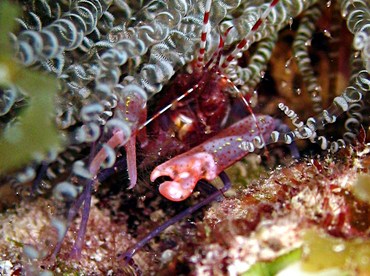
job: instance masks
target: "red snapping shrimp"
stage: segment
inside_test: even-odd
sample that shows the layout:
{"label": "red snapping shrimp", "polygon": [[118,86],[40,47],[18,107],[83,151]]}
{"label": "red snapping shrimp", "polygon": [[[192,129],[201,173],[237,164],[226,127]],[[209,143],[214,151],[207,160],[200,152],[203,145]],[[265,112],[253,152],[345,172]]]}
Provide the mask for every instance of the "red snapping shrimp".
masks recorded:
{"label": "red snapping shrimp", "polygon": [[[130,188],[134,187],[137,179],[136,170],[135,140],[137,134],[141,134],[145,127],[152,123],[151,128],[159,138],[141,147],[144,151],[155,152],[165,155],[181,153],[193,146],[200,144],[187,152],[183,153],[155,168],[151,175],[151,182],[161,176],[170,176],[174,181],[167,181],[161,184],[159,189],[161,194],[172,201],[181,201],[190,196],[199,179],[214,180],[219,173],[246,155],[256,147],[260,148],[265,145],[264,141],[269,139],[271,133],[275,127],[275,122],[271,117],[251,115],[214,136],[218,132],[223,128],[228,116],[230,106],[226,90],[231,87],[237,91],[248,108],[251,111],[248,103],[231,81],[221,74],[221,70],[227,66],[244,47],[249,45],[256,31],[279,0],[273,0],[268,8],[257,21],[244,39],[238,44],[233,52],[226,57],[220,55],[223,45],[223,40],[220,41],[217,58],[213,57],[205,64],[205,51],[207,35],[209,29],[208,24],[211,5],[211,0],[206,1],[201,37],[200,48],[194,69],[192,74],[181,74],[173,81],[172,86],[166,94],[178,95],[178,92],[187,91],[178,96],[144,123],[134,129],[133,134],[128,143],[125,144],[130,182]],[[139,117],[142,103],[136,99],[121,105],[121,109],[126,114]],[[90,173],[96,175],[100,165],[107,156],[107,151],[103,148],[98,153],[89,166]],[[123,133],[118,129],[106,144],[112,148],[122,145],[124,140]],[[175,126],[175,133],[169,134],[169,127],[164,128],[161,119],[162,115]],[[171,146],[163,147],[163,141],[175,135],[179,142],[174,142]],[[170,110],[175,106],[176,110]],[[139,121],[143,121],[142,115]]]}
{"label": "red snapping shrimp", "polygon": [[[171,159],[155,168],[151,174],[151,181],[155,181],[159,176],[167,176],[173,179],[170,181],[166,181],[159,186],[159,190],[162,195],[168,199],[174,201],[181,201],[190,196],[197,183],[200,179],[213,180],[224,170],[242,158],[250,152],[254,150],[255,146],[259,148],[263,147],[275,128],[275,123],[274,119],[268,116],[255,116],[253,114],[227,128],[217,135],[188,151]],[[217,59],[216,64],[209,71],[207,66],[203,66],[203,76],[197,84],[186,92],[186,94],[192,93],[194,89],[198,89],[198,101],[196,106],[202,108],[198,113],[198,119],[207,127],[206,131],[201,132],[201,135],[216,129],[222,127],[223,119],[227,118],[227,108],[228,106],[226,94],[221,90],[225,88],[225,79],[227,84],[232,86],[240,93],[236,87],[226,77],[221,75]],[[237,53],[247,45],[263,21],[268,15],[273,7],[278,3],[278,0],[273,0],[269,7],[256,22],[249,33],[237,46],[233,53],[224,59],[221,68],[226,68],[228,63],[232,61]],[[197,61],[197,67],[201,67],[204,59],[208,21],[211,1],[207,1],[203,24],[200,48]],[[207,95],[208,99],[205,102],[201,103],[202,95]],[[204,80],[204,76],[208,78],[209,85],[202,84]],[[242,99],[249,109],[249,105],[245,99],[241,96]],[[206,116],[204,110],[208,111],[210,115]],[[222,47],[222,39],[219,46]],[[202,85],[202,91],[200,91],[200,85]]]}

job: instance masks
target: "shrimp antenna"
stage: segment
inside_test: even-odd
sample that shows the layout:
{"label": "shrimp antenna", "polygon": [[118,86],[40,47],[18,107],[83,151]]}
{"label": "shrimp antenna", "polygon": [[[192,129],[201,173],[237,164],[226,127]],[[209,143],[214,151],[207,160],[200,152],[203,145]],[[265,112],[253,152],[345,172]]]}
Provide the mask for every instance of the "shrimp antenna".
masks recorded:
{"label": "shrimp antenna", "polygon": [[203,19],[202,29],[201,36],[200,48],[198,54],[197,62],[196,67],[199,68],[203,67],[204,65],[204,58],[206,43],[207,36],[209,31],[209,19],[210,11],[212,0],[206,0],[205,7],[205,11]]}
{"label": "shrimp antenna", "polygon": [[[201,42],[196,67],[201,68],[207,68],[211,65],[214,58],[218,55],[216,64],[218,64],[221,56],[220,55],[221,49],[224,44],[224,40],[220,34],[220,41],[218,47],[219,50],[213,54],[212,58],[204,65],[204,57],[207,35],[207,26],[209,17],[209,13],[211,6],[211,0],[207,0],[206,5],[206,10],[204,16],[202,29]],[[191,88],[171,102],[155,114],[138,128],[138,132],[141,130],[153,121],[172,107],[172,106],[186,97],[199,87],[201,80]],[[224,35],[225,37],[232,28],[233,27],[229,27],[226,31]],[[232,82],[229,80],[230,84]],[[236,89],[235,85],[234,86]]]}
{"label": "shrimp antenna", "polygon": [[[189,95],[200,86],[201,81],[200,81],[191,88],[189,89],[184,93],[175,99],[170,103],[155,114],[141,125],[138,129],[139,132],[141,130],[161,115],[171,108],[178,102],[182,100]],[[208,68],[212,62],[214,57],[218,55],[217,63],[215,64],[218,64],[220,57],[219,52],[220,54],[220,50],[218,50],[206,65],[200,64],[200,67]],[[240,93],[241,93],[231,81],[226,76],[222,75],[221,76],[226,79],[227,79],[228,83],[231,83],[236,90]],[[219,49],[221,49],[224,45],[222,37],[220,35]],[[204,53],[200,48],[200,54],[203,52],[203,54],[201,58],[202,64],[204,61]],[[197,62],[197,66],[199,66],[199,64],[200,60],[198,56]],[[231,28],[230,28],[226,31],[226,35],[228,32]],[[218,70],[216,73],[219,74]],[[210,2],[212,1],[208,1],[206,2]],[[203,34],[202,32],[202,36],[203,38]],[[249,106],[250,112],[251,110]]]}
{"label": "shrimp antenna", "polygon": [[[198,54],[196,66],[198,68],[206,68],[211,64],[212,58],[205,66],[204,61],[205,49],[206,45],[206,41],[209,30],[209,19],[210,11],[212,0],[206,0],[205,7],[205,11],[203,19],[200,48]],[[189,89],[184,93],[175,99],[170,103],[159,111],[146,121],[140,126],[139,125],[138,132],[144,128],[153,121],[172,107],[172,106],[186,97],[199,87],[199,83],[196,83],[193,87]],[[220,36],[220,41],[219,48],[223,46],[223,41]]]}
{"label": "shrimp antenna", "polygon": [[[223,63],[221,65],[221,69],[226,69],[230,62],[234,60],[237,54],[242,51],[242,50],[246,45],[246,49],[248,49],[252,43],[254,35],[265,20],[272,10],[278,3],[281,0],[273,0],[268,7],[262,14],[247,34],[238,44],[231,54],[230,54],[223,59]],[[253,119],[255,120],[257,128],[262,134],[262,132],[257,122],[257,119],[253,112],[251,107],[248,101],[244,98],[242,93],[235,85],[232,81],[223,74],[219,73],[222,78],[226,80],[228,84],[230,84],[240,97],[242,101],[245,105],[250,113]],[[266,144],[261,134],[261,140],[265,146]]]}
{"label": "shrimp antenna", "polygon": [[215,58],[216,59],[214,63],[216,64],[212,67],[215,68],[217,72],[220,72],[219,67],[220,62],[222,55],[222,50],[224,46],[224,39],[233,27],[231,26],[223,33],[225,34],[220,34],[219,43],[217,51],[214,52],[212,57],[207,63],[204,68],[208,68],[213,62]]}
{"label": "shrimp antenna", "polygon": [[199,83],[198,83],[193,86],[193,87],[189,89],[184,93],[175,99],[170,103],[155,114],[141,125],[138,129],[138,131],[142,130],[145,127],[161,115],[171,108],[178,102],[185,98],[186,97],[199,87]]}
{"label": "shrimp antenna", "polygon": [[238,44],[231,54],[228,55],[224,60],[222,65],[221,66],[222,69],[226,68],[232,60],[234,60],[236,55],[246,46],[246,48],[249,48],[253,41],[253,38],[255,34],[259,28],[266,19],[267,17],[275,6],[277,5],[280,0],[273,0],[270,4],[268,8],[264,11],[260,17],[256,22],[251,29],[247,34]]}

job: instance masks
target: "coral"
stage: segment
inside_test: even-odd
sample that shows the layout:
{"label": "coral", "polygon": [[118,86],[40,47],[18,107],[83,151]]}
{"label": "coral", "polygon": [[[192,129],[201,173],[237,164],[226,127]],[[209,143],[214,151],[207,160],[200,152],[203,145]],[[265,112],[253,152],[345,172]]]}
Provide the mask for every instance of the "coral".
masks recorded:
{"label": "coral", "polygon": [[[368,237],[368,157],[370,64],[370,10],[368,1],[265,0],[241,1],[137,0],[18,0],[19,12],[5,2],[0,5],[0,126],[0,189],[1,221],[18,221],[12,224],[3,224],[2,230],[7,239],[0,244],[4,254],[0,263],[1,269],[32,273],[67,272],[97,273],[156,272],[236,274],[261,269],[277,272],[293,256],[305,246],[302,229],[322,231],[336,239],[366,241]],[[150,184],[150,172],[156,167],[165,170],[183,155],[192,159],[210,147],[217,159],[199,161],[201,174],[197,178],[189,166],[177,166],[170,176],[182,184],[181,188],[167,179],[167,174],[154,173],[158,180]],[[232,188],[222,199],[211,185],[201,181],[214,166],[218,168],[207,180],[212,180],[227,167],[232,177]],[[158,183],[171,183],[159,191],[171,200],[181,191],[180,200],[188,198],[184,203],[169,202],[158,193]],[[168,226],[184,216],[179,214],[192,214],[188,221],[179,222],[165,230],[160,225]],[[195,210],[218,197],[218,202],[204,212]],[[21,228],[28,223],[38,230],[27,235]],[[244,131],[240,137],[231,137],[237,130]],[[232,165],[248,153],[250,158]],[[196,178],[190,185],[183,179]],[[300,159],[286,167],[292,158]],[[314,155],[325,150],[321,158]]]}

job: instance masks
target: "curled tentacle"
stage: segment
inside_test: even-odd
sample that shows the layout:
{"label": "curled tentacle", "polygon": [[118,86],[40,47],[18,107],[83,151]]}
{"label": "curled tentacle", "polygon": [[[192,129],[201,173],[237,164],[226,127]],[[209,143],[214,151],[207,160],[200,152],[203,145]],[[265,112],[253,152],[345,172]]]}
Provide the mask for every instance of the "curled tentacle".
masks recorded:
{"label": "curled tentacle", "polygon": [[302,20],[293,44],[294,54],[298,64],[299,69],[302,75],[304,83],[309,94],[310,94],[313,105],[314,111],[318,113],[322,111],[321,87],[318,83],[316,76],[314,75],[314,71],[311,65],[311,61],[309,57],[308,48],[308,42],[311,38],[313,33],[315,30],[315,23],[318,19],[321,14],[321,12],[318,6],[314,6],[308,10],[307,10]]}

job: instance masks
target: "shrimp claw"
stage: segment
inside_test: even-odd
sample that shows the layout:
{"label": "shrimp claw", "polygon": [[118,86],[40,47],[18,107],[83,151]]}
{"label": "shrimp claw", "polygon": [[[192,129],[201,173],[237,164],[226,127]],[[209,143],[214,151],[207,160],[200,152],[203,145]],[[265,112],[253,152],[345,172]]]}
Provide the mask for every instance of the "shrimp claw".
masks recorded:
{"label": "shrimp claw", "polygon": [[170,163],[166,162],[155,168],[151,174],[151,181],[153,181],[160,176],[168,176],[174,180],[170,181],[164,181],[159,187],[160,193],[170,200],[175,201],[181,201],[190,196],[197,183],[201,179],[212,180],[217,177],[216,165],[213,157],[211,154],[204,152],[189,152],[180,156],[180,158],[172,159]]}
{"label": "shrimp claw", "polygon": [[257,116],[249,116],[231,126],[199,145],[186,152],[171,159],[155,168],[150,177],[152,182],[161,176],[167,176],[171,178],[171,181],[166,181],[159,186],[159,190],[162,195],[168,199],[174,201],[181,201],[190,196],[197,183],[201,179],[205,179],[208,181],[212,181],[223,171],[242,158],[250,152],[254,151],[254,147],[259,148],[265,146],[265,140],[269,139],[271,133],[275,127],[275,120],[268,116],[259,115]]}

